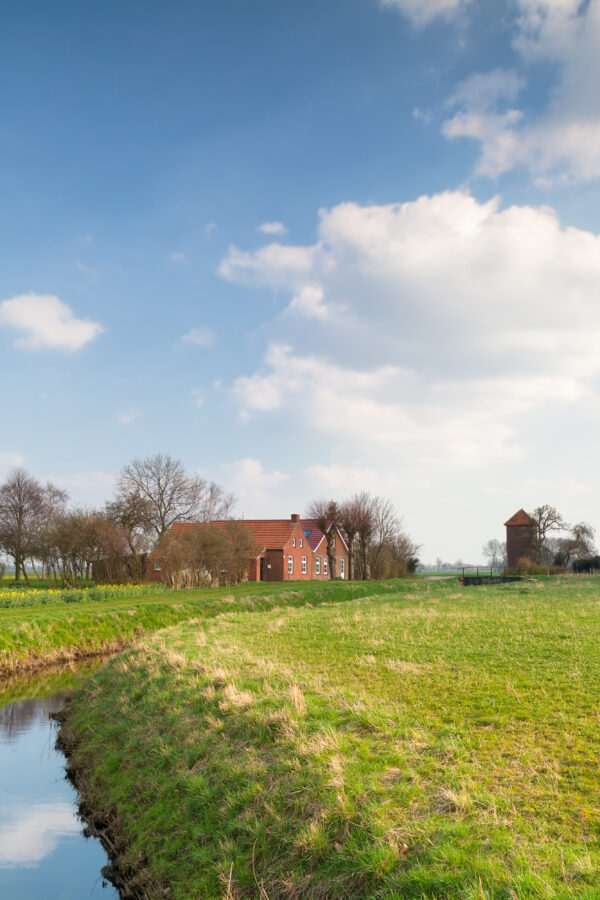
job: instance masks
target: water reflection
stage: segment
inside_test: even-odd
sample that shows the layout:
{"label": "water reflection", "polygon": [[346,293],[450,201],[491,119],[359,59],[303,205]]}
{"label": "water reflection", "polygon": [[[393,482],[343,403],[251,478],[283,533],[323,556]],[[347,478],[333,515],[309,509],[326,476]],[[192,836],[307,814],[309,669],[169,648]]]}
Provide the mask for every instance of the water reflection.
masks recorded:
{"label": "water reflection", "polygon": [[48,716],[63,707],[68,688],[79,680],[78,671],[52,673],[32,679],[4,682],[0,691],[0,727],[0,897],[4,900],[75,900],[92,897],[110,900],[118,896],[113,887],[104,885],[99,871],[108,861],[101,845],[93,839],[86,840],[81,833],[82,826],[76,815],[76,794],[64,777],[64,758],[55,748],[56,728]]}
{"label": "water reflection", "polygon": [[55,851],[62,837],[80,832],[80,824],[72,807],[67,802],[61,803],[45,803],[26,805],[17,804],[13,807],[8,806],[3,815],[4,821],[0,826],[0,868],[5,868],[36,865],[47,856]]}

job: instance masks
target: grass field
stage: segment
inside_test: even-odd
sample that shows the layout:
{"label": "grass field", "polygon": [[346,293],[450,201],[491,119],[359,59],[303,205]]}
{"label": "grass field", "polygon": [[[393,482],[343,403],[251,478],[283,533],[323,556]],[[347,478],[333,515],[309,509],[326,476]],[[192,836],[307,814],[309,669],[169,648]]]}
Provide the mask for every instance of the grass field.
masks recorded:
{"label": "grass field", "polygon": [[[247,584],[229,588],[157,593],[156,586],[150,586],[147,593],[135,589],[135,596],[103,598],[64,603],[59,597],[41,598],[39,604],[20,607],[2,608],[2,594],[10,589],[0,588],[0,676],[28,669],[67,662],[120,649],[143,634],[199,616],[204,619],[221,614],[235,606],[239,611],[265,610],[283,604],[289,605],[341,601],[349,596],[377,592],[388,592],[394,588],[385,582],[375,585],[314,582],[298,590],[297,583],[279,584]],[[90,596],[95,597],[99,589],[91,589]],[[35,603],[36,593],[31,591],[31,603]]]}
{"label": "grass field", "polygon": [[241,614],[234,604],[222,615],[163,631],[109,662],[90,679],[71,705],[62,731],[86,803],[117,849],[120,866],[139,896],[181,898],[375,897],[380,898],[600,898],[600,580],[575,578],[479,588],[460,588],[456,582],[402,582],[395,591],[317,607],[288,607]]}

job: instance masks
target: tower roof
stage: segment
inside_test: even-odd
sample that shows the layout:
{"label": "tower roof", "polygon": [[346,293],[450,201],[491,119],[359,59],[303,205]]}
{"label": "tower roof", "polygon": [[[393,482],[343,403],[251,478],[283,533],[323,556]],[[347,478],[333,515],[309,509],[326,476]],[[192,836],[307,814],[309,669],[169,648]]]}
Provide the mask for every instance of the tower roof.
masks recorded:
{"label": "tower roof", "polygon": [[537,521],[522,509],[519,509],[514,515],[505,522],[505,526],[537,526]]}

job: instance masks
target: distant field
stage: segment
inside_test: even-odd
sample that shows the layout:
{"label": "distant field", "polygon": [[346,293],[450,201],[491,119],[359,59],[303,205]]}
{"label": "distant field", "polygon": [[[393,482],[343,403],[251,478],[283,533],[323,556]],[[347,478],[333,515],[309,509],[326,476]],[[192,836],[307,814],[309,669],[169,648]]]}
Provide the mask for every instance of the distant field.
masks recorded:
{"label": "distant field", "polygon": [[74,699],[63,730],[85,798],[120,849],[120,864],[139,896],[181,898],[461,898],[465,899],[600,898],[600,579],[574,578],[464,589],[455,582],[404,582],[368,597],[313,607],[289,607],[283,594],[277,609],[240,614],[236,598],[224,615],[179,626],[150,637],[104,666]]}

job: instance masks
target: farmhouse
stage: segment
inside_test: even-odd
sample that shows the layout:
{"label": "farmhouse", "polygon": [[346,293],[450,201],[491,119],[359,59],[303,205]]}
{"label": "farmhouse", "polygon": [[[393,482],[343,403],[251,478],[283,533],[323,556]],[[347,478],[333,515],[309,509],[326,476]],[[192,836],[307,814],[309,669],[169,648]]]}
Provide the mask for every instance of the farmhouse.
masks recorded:
{"label": "farmhouse", "polygon": [[[348,549],[340,530],[332,523],[328,523],[325,532],[320,529],[317,521],[312,519],[301,519],[298,514],[292,514],[289,519],[236,520],[235,524],[244,527],[252,534],[254,549],[248,564],[248,581],[323,580],[348,577]],[[335,571],[331,572],[327,552],[327,535],[331,532],[330,538],[335,548]],[[176,532],[197,527],[198,523],[175,523],[171,529]],[[226,524],[223,520],[206,523],[207,527],[223,528]]]}

